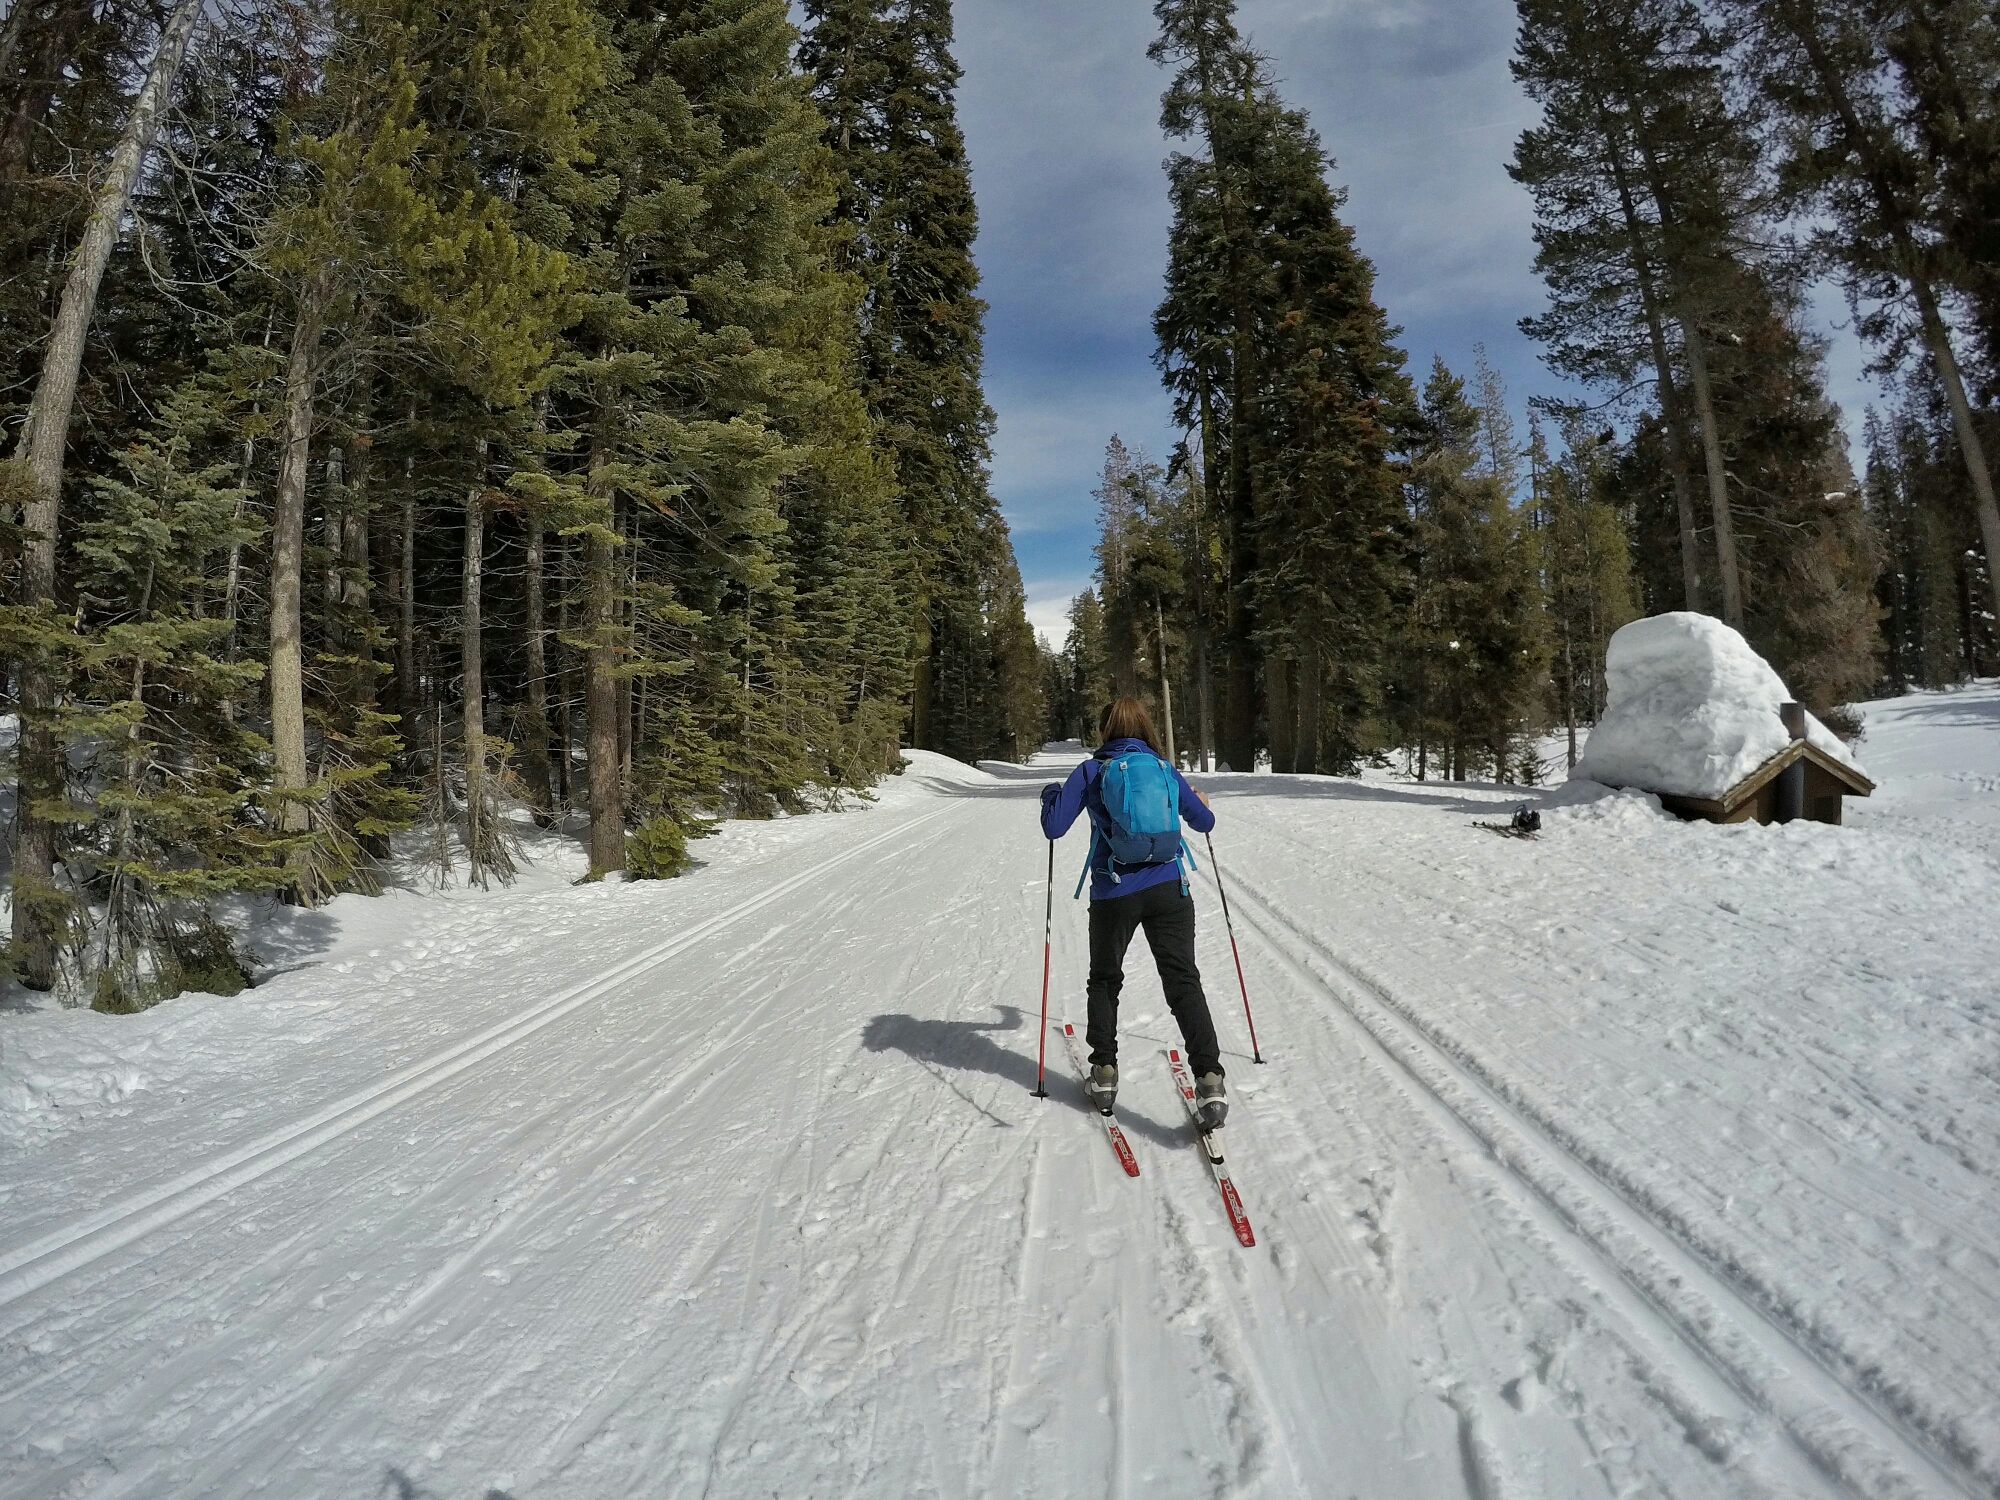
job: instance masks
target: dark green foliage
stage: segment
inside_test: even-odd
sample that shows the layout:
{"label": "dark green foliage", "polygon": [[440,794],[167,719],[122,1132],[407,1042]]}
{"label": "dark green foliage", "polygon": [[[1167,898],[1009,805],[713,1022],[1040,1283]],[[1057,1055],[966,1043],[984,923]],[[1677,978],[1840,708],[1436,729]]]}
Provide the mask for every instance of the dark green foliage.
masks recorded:
{"label": "dark green foliage", "polygon": [[1978,535],[1967,501],[1965,473],[1956,456],[1941,392],[1921,378],[1912,383],[1900,408],[1885,416],[1871,411],[1868,422],[1868,464],[1863,488],[1869,520],[1885,555],[1877,583],[1884,687],[1893,692],[1948,686],[2000,670],[2000,633],[1986,608]]}
{"label": "dark green foliage", "polygon": [[[134,201],[135,229],[104,279],[69,459],[55,608],[0,614],[0,655],[57,667],[68,780],[28,791],[61,831],[57,880],[15,893],[61,931],[74,993],[110,1009],[133,1009],[192,983],[227,990],[246,981],[217,899],[372,890],[400,832],[419,824],[437,876],[507,877],[520,799],[548,826],[584,802],[585,762],[595,755],[633,825],[629,867],[648,878],[676,875],[713,819],[829,804],[896,766],[921,656],[953,695],[952,749],[1021,758],[1039,745],[1046,687],[1004,524],[987,493],[969,185],[951,112],[948,8],[889,45],[911,96],[897,98],[900,281],[851,253],[855,156],[838,159],[778,0],[713,0],[652,7],[584,0],[325,0],[276,12],[218,13],[195,37],[166,138]],[[0,322],[23,390],[77,224],[75,180],[115,134],[154,35],[138,11],[39,0],[8,20],[0,163],[12,213],[0,236]],[[287,473],[303,531],[290,773],[266,657],[276,599],[274,500]],[[595,647],[615,704],[609,745],[586,749],[584,701]],[[17,485],[0,495],[0,566],[18,563]],[[609,557],[608,616],[593,621],[589,556]],[[939,625],[918,650],[916,597],[933,582]],[[915,287],[955,276],[948,308]],[[917,528],[897,489],[932,509]]]}
{"label": "dark green foliage", "polygon": [[910,720],[912,743],[963,758],[1020,758],[1039,746],[1043,712],[1035,656],[1010,543],[986,482],[993,417],[980,388],[984,307],[970,250],[978,223],[954,98],[960,70],[953,56],[950,0],[805,0],[808,27],[798,59],[812,77],[837,175],[832,216],[843,266],[858,274],[863,288],[857,361],[870,416],[894,463],[905,565],[898,578],[917,652]]}
{"label": "dark green foliage", "polygon": [[1150,55],[1175,71],[1162,100],[1162,127],[1196,148],[1170,157],[1167,170],[1172,213],[1166,295],[1155,317],[1161,367],[1181,422],[1196,434],[1192,491],[1204,497],[1217,541],[1213,576],[1207,539],[1190,539],[1191,591],[1202,599],[1191,632],[1204,650],[1213,642],[1222,677],[1216,746],[1223,761],[1247,770],[1256,752],[1260,713],[1275,767],[1282,770],[1351,769],[1378,742],[1387,607],[1407,582],[1406,538],[1393,456],[1403,445],[1411,398],[1386,317],[1372,298],[1373,273],[1339,216],[1341,196],[1326,180],[1332,165],[1305,119],[1278,98],[1263,61],[1238,34],[1230,0],[1162,0],[1154,9],[1162,29]]}
{"label": "dark green foliage", "polygon": [[[1398,698],[1409,714],[1401,736],[1416,747],[1419,776],[1427,774],[1433,752],[1441,775],[1463,780],[1484,766],[1498,779],[1511,779],[1522,731],[1537,729],[1549,659],[1540,560],[1529,516],[1514,509],[1510,489],[1514,455],[1509,444],[1496,456],[1481,440],[1489,429],[1457,378],[1437,359],[1422,394],[1421,436],[1411,456],[1410,483],[1415,580],[1406,626],[1397,644]],[[1489,430],[1504,433],[1507,425],[1495,416]]]}

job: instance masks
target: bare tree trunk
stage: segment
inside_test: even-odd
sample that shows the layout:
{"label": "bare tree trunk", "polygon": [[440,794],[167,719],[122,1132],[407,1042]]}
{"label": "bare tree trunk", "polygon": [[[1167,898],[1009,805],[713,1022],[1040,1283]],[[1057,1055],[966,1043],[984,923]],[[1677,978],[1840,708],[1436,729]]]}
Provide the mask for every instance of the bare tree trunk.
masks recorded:
{"label": "bare tree trunk", "polygon": [[[26,466],[34,491],[22,517],[28,537],[20,565],[21,603],[32,610],[53,605],[62,484],[69,424],[98,291],[136,182],[201,9],[201,0],[179,0],[117,143],[72,263],[14,458]],[[62,749],[49,717],[59,689],[49,662],[37,652],[22,660],[12,923],[17,972],[27,988],[45,990],[54,986],[57,957],[53,828],[37,805],[62,794]]]}
{"label": "bare tree trunk", "polygon": [[557,681],[558,690],[557,723],[556,793],[560,810],[567,811],[573,802],[571,784],[573,730],[572,707],[574,696],[571,665],[573,652],[563,639],[569,628],[570,588],[570,546],[565,542],[559,542],[557,576],[560,584],[556,649],[558,662]]}
{"label": "bare tree trunk", "polygon": [[1685,352],[1706,465],[1710,501],[1715,524],[1718,565],[1723,598],[1724,620],[1739,632],[1744,627],[1744,607],[1728,493],[1727,476],[1713,404],[1705,348],[1701,334],[1690,320],[1683,318],[1682,325]]}
{"label": "bare tree trunk", "polygon": [[423,698],[417,664],[418,660],[415,627],[414,557],[416,525],[414,495],[406,491],[401,510],[398,604],[400,610],[397,672],[402,685],[399,689],[400,702],[413,728],[414,717],[422,712]]}
{"label": "bare tree trunk", "polygon": [[483,528],[485,439],[478,440],[479,463],[466,497],[462,573],[461,659],[462,676],[462,727],[469,881],[485,888],[490,837],[485,825],[487,817],[481,605],[483,562]]}
{"label": "bare tree trunk", "polygon": [[547,827],[553,820],[547,702],[547,676],[544,587],[544,523],[539,515],[530,515],[527,524],[527,546],[525,568],[527,647],[527,708],[523,765],[533,813],[538,826]]}
{"label": "bare tree trunk", "polygon": [[1567,739],[1566,769],[1573,771],[1577,757],[1577,745],[1575,704],[1576,688],[1571,636],[1571,626],[1566,608],[1563,615],[1564,705],[1564,717]]}
{"label": "bare tree trunk", "polygon": [[302,292],[287,363],[283,436],[273,513],[269,637],[269,676],[278,825],[287,832],[300,832],[309,827],[309,814],[301,798],[309,786],[303,700],[302,589],[305,507],[325,284],[315,279]]}
{"label": "bare tree trunk", "polygon": [[1167,758],[1170,763],[1178,765],[1172,694],[1167,662],[1163,610],[1156,599],[1156,633],[1158,668],[1160,675],[1165,723],[1164,728]]}
{"label": "bare tree trunk", "polygon": [[[618,685],[614,644],[617,625],[615,555],[610,528],[610,507],[607,502],[605,516],[587,532],[584,572],[591,637],[586,684],[586,726],[590,806],[590,877],[597,878],[625,868],[625,836],[618,750]],[[600,472],[610,459],[601,426],[592,468]]]}
{"label": "bare tree trunk", "polygon": [[345,485],[345,452],[340,446],[329,447],[325,463],[326,489],[323,513],[323,551],[325,555],[322,581],[325,646],[329,655],[341,653],[346,645],[341,606],[343,597],[341,574],[343,516],[346,504]]}
{"label": "bare tree trunk", "polygon": [[[633,753],[632,732],[633,680],[629,675],[617,678],[617,727],[621,809],[629,798],[632,776]],[[630,595],[634,561],[629,554],[633,550],[628,545],[628,555],[620,560],[619,574],[627,596],[618,606],[618,615],[629,635],[636,625],[636,610]]]}

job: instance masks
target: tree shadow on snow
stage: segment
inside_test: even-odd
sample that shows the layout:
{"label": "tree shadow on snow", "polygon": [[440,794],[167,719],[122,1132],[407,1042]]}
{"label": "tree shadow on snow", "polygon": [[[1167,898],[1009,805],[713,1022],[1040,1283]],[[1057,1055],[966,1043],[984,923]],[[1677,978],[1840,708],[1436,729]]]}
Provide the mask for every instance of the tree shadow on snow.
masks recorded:
{"label": "tree shadow on snow", "polygon": [[[983,1072],[1017,1085],[1025,1094],[1033,1090],[1036,1080],[1035,1059],[999,1044],[988,1033],[1023,1031],[1025,1024],[1023,1012],[1014,1006],[997,1006],[1001,1019],[995,1022],[950,1021],[895,1014],[876,1015],[867,1022],[862,1037],[864,1047],[871,1052],[899,1051],[913,1059],[979,1112],[1003,1127],[1013,1126],[959,1087],[948,1075],[952,1072]],[[1048,1076],[1049,1102],[1087,1116],[1094,1113],[1083,1099],[1081,1085],[1066,1066],[1053,1066],[1062,1056],[1060,1039],[1050,1037],[1051,1067]],[[1129,1132],[1162,1146],[1187,1145],[1188,1136],[1121,1105],[1117,1122]]]}
{"label": "tree shadow on snow", "polygon": [[[420,1485],[401,1470],[392,1466],[386,1470],[383,1482],[375,1492],[375,1500],[446,1500],[439,1492]],[[497,1488],[490,1488],[481,1500],[512,1500],[511,1496]]]}
{"label": "tree shadow on snow", "polygon": [[[1870,705],[1881,712],[1882,727],[1969,728],[2000,729],[2000,696],[1962,688]],[[1981,682],[1978,687],[1990,687],[1989,683]],[[1865,750],[1865,734],[1862,743]]]}
{"label": "tree shadow on snow", "polygon": [[[1328,776],[1259,775],[1231,775],[1224,780],[1193,772],[1188,780],[1220,803],[1239,797],[1282,797],[1292,799],[1385,803],[1434,808],[1455,812],[1490,815],[1507,800],[1534,805],[1550,795],[1552,789],[1488,782],[1385,783]],[[1474,791],[1496,794],[1479,799],[1463,795]]]}
{"label": "tree shadow on snow", "polygon": [[932,792],[944,797],[995,800],[1039,801],[1041,787],[1053,778],[1040,772],[1034,779],[1010,779],[994,785],[978,785],[950,782],[938,778],[920,777]]}
{"label": "tree shadow on snow", "polygon": [[[1241,796],[1399,804],[1487,816],[1505,801],[1536,803],[1550,794],[1551,788],[1476,781],[1461,782],[1387,783],[1332,776],[1220,774],[1188,772],[1189,782],[1221,803]],[[1043,785],[1064,780],[1069,771],[1050,767],[1028,767],[984,760],[979,767],[995,778],[992,784],[978,785],[923,778],[933,792],[943,797],[980,800],[1038,801]]]}

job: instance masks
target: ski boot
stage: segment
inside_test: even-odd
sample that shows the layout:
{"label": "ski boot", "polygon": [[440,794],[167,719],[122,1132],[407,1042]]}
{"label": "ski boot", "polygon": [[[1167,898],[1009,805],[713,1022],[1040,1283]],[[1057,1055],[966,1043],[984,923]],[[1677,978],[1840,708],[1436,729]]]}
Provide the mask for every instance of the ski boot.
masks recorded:
{"label": "ski boot", "polygon": [[1084,1085],[1086,1100],[1103,1115],[1110,1116],[1113,1111],[1118,1082],[1118,1071],[1115,1064],[1102,1064],[1091,1067]]}
{"label": "ski boot", "polygon": [[1224,1076],[1218,1071],[1201,1075],[1196,1084],[1196,1114],[1204,1131],[1215,1131],[1223,1126],[1227,1111]]}

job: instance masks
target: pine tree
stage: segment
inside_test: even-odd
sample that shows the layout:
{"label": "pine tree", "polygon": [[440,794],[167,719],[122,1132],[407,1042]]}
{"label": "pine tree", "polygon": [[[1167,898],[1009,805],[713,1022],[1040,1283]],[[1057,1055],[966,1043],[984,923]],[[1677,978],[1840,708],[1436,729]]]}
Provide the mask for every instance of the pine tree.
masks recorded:
{"label": "pine tree", "polygon": [[871,414],[894,460],[911,568],[908,581],[916,649],[910,724],[913,743],[964,758],[1006,753],[1005,744],[1036,737],[1012,709],[993,664],[1002,655],[1012,662],[1031,635],[1023,611],[990,617],[990,606],[1010,598],[1017,568],[986,478],[993,418],[981,388],[984,311],[970,249],[978,224],[954,97],[959,77],[949,0],[808,0],[800,63],[811,75],[840,177],[834,219],[846,236],[843,262],[862,278],[860,370]]}
{"label": "pine tree", "polygon": [[1727,91],[1720,41],[1692,0],[1658,6],[1585,4],[1582,0],[1518,0],[1522,24],[1513,73],[1544,110],[1544,125],[1522,134],[1510,172],[1537,195],[1538,267],[1550,284],[1553,305],[1543,318],[1524,320],[1524,331],[1551,345],[1551,363],[1565,373],[1613,386],[1630,386],[1639,363],[1651,363],[1678,512],[1685,607],[1701,608],[1703,570],[1695,540],[1693,452],[1698,451],[1706,484],[1723,618],[1742,628],[1744,597],[1711,367],[1721,340],[1716,329],[1743,272],[1743,248],[1754,239],[1756,145]]}
{"label": "pine tree", "polygon": [[1169,228],[1167,292],[1155,317],[1157,360],[1175,400],[1175,420],[1198,435],[1203,493],[1212,498],[1224,561],[1215,640],[1223,678],[1216,744],[1222,764],[1249,770],[1256,759],[1261,657],[1256,616],[1257,534],[1256,458],[1252,420],[1257,380],[1253,343],[1260,301],[1268,301],[1263,247],[1252,208],[1261,198],[1255,171],[1257,145],[1273,130],[1268,92],[1259,100],[1260,61],[1235,27],[1235,0],[1160,0],[1153,10],[1161,31],[1147,55],[1175,72],[1162,96],[1161,126],[1170,139],[1191,141],[1197,149],[1168,157]]}
{"label": "pine tree", "polygon": [[1422,436],[1411,457],[1410,493],[1417,555],[1417,579],[1403,659],[1415,679],[1401,696],[1417,706],[1420,774],[1427,774],[1430,744],[1439,744],[1444,776],[1466,780],[1483,761],[1498,779],[1509,779],[1520,737],[1535,729],[1549,663],[1549,641],[1543,606],[1540,561],[1526,518],[1512,506],[1502,476],[1495,474],[1482,413],[1465,398],[1463,384],[1437,358],[1422,395]]}
{"label": "pine tree", "polygon": [[[1997,183],[1991,73],[1964,75],[1996,55],[1990,18],[1983,24],[1942,4],[1877,5],[1871,0],[1728,0],[1750,37],[1751,74],[1789,127],[1779,177],[1793,200],[1821,216],[1816,244],[1840,271],[1864,335],[1880,341],[1891,364],[1913,343],[1924,350],[1947,404],[1987,559],[2000,558],[2000,511],[1986,435],[1982,434],[1943,297],[1954,283],[1988,288],[1994,263],[1990,220],[1982,217]],[[1986,99],[1961,115],[1952,98],[1984,86]],[[2000,615],[2000,567],[1990,567],[1993,609]]]}
{"label": "pine tree", "polygon": [[[1163,96],[1162,127],[1197,147],[1168,160],[1171,225],[1166,296],[1155,316],[1158,361],[1202,465],[1194,492],[1209,501],[1224,564],[1214,633],[1203,620],[1204,657],[1211,638],[1224,662],[1218,745],[1224,764],[1252,764],[1260,706],[1277,769],[1350,768],[1376,737],[1381,688],[1382,620],[1404,572],[1400,501],[1390,460],[1407,420],[1409,393],[1386,318],[1372,298],[1372,271],[1339,217],[1340,195],[1326,180],[1332,166],[1307,121],[1277,98],[1262,59],[1241,38],[1228,0],[1164,0],[1154,8],[1162,30],[1149,55],[1176,70]],[[1195,570],[1207,614],[1208,569]]]}
{"label": "pine tree", "polygon": [[53,614],[63,483],[72,409],[81,375],[84,348],[103,278],[201,9],[198,0],[179,0],[160,34],[157,47],[93,197],[88,220],[75,248],[56,316],[46,336],[32,400],[24,419],[13,462],[18,467],[25,541],[20,566],[20,598],[27,611],[44,615],[39,627],[24,634],[14,858],[13,952],[18,974],[29,988],[48,989],[55,979],[55,914],[61,899],[55,885],[55,830],[43,814],[60,783],[62,747],[51,719],[59,698],[48,654],[59,647]]}
{"label": "pine tree", "polygon": [[1594,724],[1606,707],[1605,654],[1611,634],[1640,613],[1632,573],[1632,546],[1624,520],[1607,498],[1613,492],[1608,448],[1574,416],[1564,426],[1565,451],[1558,462],[1548,462],[1539,425],[1533,429],[1530,446],[1534,464],[1534,507],[1549,625],[1551,721],[1564,729],[1566,766],[1574,769],[1580,728]]}

